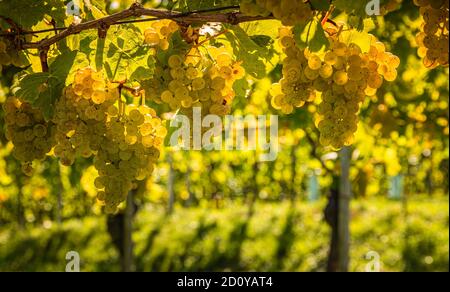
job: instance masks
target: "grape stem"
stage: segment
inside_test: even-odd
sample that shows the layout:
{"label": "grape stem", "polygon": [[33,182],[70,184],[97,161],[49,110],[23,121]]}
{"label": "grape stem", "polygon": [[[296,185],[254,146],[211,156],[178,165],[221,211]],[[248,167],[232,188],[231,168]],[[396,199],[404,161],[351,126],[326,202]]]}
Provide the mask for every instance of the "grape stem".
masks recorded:
{"label": "grape stem", "polygon": [[321,23],[323,27],[327,22],[328,22],[332,24],[336,27],[337,27],[337,25],[334,21],[330,19],[330,17],[333,12],[335,8],[334,5],[331,5],[329,10],[328,10],[323,18],[322,22]]}
{"label": "grape stem", "polygon": [[[29,34],[33,35],[51,31],[62,31],[53,37],[43,39],[35,43],[23,43],[18,49],[22,50],[31,49],[35,49],[42,50],[42,48],[49,47],[71,35],[78,34],[83,31],[93,29],[98,29],[102,26],[108,26],[129,23],[149,21],[153,21],[163,19],[169,19],[187,24],[198,23],[218,22],[223,23],[228,23],[234,25],[245,22],[269,19],[273,19],[273,16],[248,16],[236,11],[217,14],[211,14],[211,12],[215,12],[227,10],[238,9],[239,6],[216,7],[211,9],[192,11],[184,13],[180,12],[158,9],[154,9],[144,8],[140,3],[134,3],[130,8],[114,14],[98,19],[78,24],[73,24],[68,27],[54,28],[48,30],[36,31],[27,31],[19,30],[15,32],[8,32],[0,34],[0,36],[10,36],[14,34],[24,35]],[[144,19],[125,20],[128,18],[138,18],[144,16],[150,16],[152,18]],[[9,23],[12,27],[18,27],[18,25]],[[0,16],[2,18],[7,18]]]}
{"label": "grape stem", "polygon": [[141,87],[137,87],[133,88],[125,85],[126,81],[112,81],[112,83],[119,84],[119,89],[121,93],[123,91],[121,90],[126,90],[132,94],[133,96],[137,97],[141,95]]}

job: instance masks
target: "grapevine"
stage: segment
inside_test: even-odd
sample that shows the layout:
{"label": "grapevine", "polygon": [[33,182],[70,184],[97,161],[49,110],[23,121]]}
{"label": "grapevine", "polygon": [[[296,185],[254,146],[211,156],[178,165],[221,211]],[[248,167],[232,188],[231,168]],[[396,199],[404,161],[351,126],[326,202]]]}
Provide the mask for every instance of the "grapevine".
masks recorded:
{"label": "grapevine", "polygon": [[[90,159],[98,173],[95,183],[99,198],[108,213],[114,213],[138,181],[144,180],[150,176],[161,153],[168,130],[161,118],[167,113],[182,114],[193,120],[193,109],[200,107],[203,115],[225,116],[232,113],[237,97],[241,103],[260,77],[254,71],[276,67],[281,59],[282,71],[264,77],[282,76],[269,81],[272,107],[287,115],[307,105],[314,105],[317,113],[310,120],[315,122],[322,146],[339,149],[353,144],[359,123],[359,114],[363,103],[369,99],[375,100],[385,81],[392,82],[398,77],[400,58],[389,52],[384,44],[374,36],[364,32],[358,32],[367,36],[368,49],[342,37],[343,31],[357,32],[352,27],[338,24],[332,18],[338,11],[348,13],[349,19],[364,18],[357,14],[359,3],[327,3],[318,10],[312,1],[294,0],[243,0],[239,6],[218,7],[202,10],[182,9],[189,12],[145,8],[139,4],[133,4],[130,8],[114,14],[80,22],[75,18],[73,23],[64,27],[47,28],[48,20],[38,23],[46,29],[35,31],[2,17],[0,39],[0,72],[19,67],[9,99],[4,105],[6,129],[6,136],[14,146],[14,156],[21,161],[26,174],[32,174],[33,163],[53,154],[64,166],[73,166],[78,159]],[[420,46],[419,53],[426,67],[448,66],[448,1],[415,0],[424,21],[416,40]],[[252,30],[251,26],[238,25],[247,22],[269,20],[281,27],[276,45],[265,37],[266,27]],[[382,16],[395,10],[402,4],[401,0],[383,1]],[[130,105],[127,100],[131,95],[141,100]],[[322,42],[322,50],[315,50],[313,41]],[[67,63],[71,66],[62,70],[51,67]],[[97,40],[88,30],[98,30]],[[39,34],[47,35],[36,41]]]}

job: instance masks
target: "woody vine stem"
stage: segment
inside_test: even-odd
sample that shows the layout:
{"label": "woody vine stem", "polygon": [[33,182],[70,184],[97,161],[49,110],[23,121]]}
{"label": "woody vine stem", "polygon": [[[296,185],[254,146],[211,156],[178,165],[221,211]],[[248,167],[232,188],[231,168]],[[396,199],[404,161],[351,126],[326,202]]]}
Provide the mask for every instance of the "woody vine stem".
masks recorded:
{"label": "woody vine stem", "polygon": [[[183,24],[202,23],[214,22],[231,24],[235,25],[240,23],[274,18],[270,16],[267,17],[259,16],[254,17],[245,15],[239,12],[230,12],[218,14],[208,14],[208,13],[234,9],[238,9],[240,6],[230,6],[211,9],[188,12],[184,13],[180,12],[165,10],[144,8],[140,3],[134,3],[130,8],[114,14],[98,19],[78,24],[73,24],[68,27],[58,28],[54,28],[46,30],[36,31],[27,31],[20,29],[18,25],[12,25],[13,31],[0,34],[0,36],[7,37],[11,37],[19,35],[35,34],[53,31],[62,31],[54,36],[34,43],[22,43],[17,46],[18,50],[35,49],[41,51],[55,44],[59,41],[71,35],[77,34],[85,30],[96,29],[103,32],[113,25],[159,20],[160,19],[171,19]],[[139,18],[143,16],[149,16],[152,18],[128,20],[130,18]]]}

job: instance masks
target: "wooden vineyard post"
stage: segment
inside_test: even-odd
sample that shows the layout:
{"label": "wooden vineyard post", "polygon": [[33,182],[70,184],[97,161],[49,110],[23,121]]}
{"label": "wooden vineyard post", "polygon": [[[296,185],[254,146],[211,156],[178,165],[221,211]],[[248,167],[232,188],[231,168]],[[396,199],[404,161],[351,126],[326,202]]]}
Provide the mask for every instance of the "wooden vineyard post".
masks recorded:
{"label": "wooden vineyard post", "polygon": [[341,172],[339,189],[338,208],[338,260],[339,258],[338,267],[338,272],[347,272],[349,264],[350,227],[349,225],[350,221],[350,202],[352,194],[351,193],[350,171],[351,157],[351,147],[345,147],[340,152],[340,158]]}
{"label": "wooden vineyard post", "polygon": [[127,197],[126,206],[123,223],[124,224],[123,255],[123,261],[122,272],[132,272],[134,264],[133,261],[133,251],[132,232],[133,210],[134,206],[133,205],[133,191],[130,191]]}

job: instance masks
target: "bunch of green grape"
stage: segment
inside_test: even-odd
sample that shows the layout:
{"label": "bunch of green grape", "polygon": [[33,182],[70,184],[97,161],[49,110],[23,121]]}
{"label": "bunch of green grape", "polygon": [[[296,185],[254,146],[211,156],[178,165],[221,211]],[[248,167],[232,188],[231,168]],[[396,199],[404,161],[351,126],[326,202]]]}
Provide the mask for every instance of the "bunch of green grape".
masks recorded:
{"label": "bunch of green grape", "polygon": [[272,97],[272,105],[275,109],[280,110],[285,114],[291,114],[295,108],[299,108],[305,105],[305,103],[313,101],[316,97],[316,92],[314,89],[314,82],[317,78],[316,74],[317,72],[310,69],[308,65],[308,60],[305,55],[306,50],[302,50],[297,47],[291,29],[286,27],[280,28],[280,34],[279,43],[287,57],[283,61],[283,68],[282,72],[283,76],[279,83],[274,84],[271,89],[270,93]]}
{"label": "bunch of green grape", "polygon": [[235,96],[233,86],[236,80],[241,79],[245,76],[245,72],[240,63],[233,60],[231,55],[221,48],[210,47],[207,52],[212,59],[202,58],[199,63],[186,56],[190,54],[173,54],[168,57],[166,63],[158,62],[154,78],[144,83],[144,87],[146,90],[146,95],[156,102],[167,104],[174,111],[181,109],[191,109],[194,107],[201,107],[204,114],[213,114],[222,116],[228,114],[231,109],[231,103]]}
{"label": "bunch of green grape", "polygon": [[353,143],[354,135],[357,129],[360,105],[366,96],[374,96],[385,80],[392,81],[397,78],[397,69],[400,64],[400,58],[386,51],[385,46],[371,35],[370,50],[364,54],[359,46],[353,43],[347,45],[339,40],[339,34],[335,32],[334,37],[330,37],[330,49],[320,54],[312,53],[307,49],[301,50],[297,47],[293,38],[291,28],[280,28],[280,43],[287,56],[283,63],[283,78],[279,84],[275,84],[271,90],[272,98],[272,104],[276,109],[280,109],[285,113],[291,113],[295,107],[301,107],[307,102],[314,101],[317,95],[321,94],[321,101],[318,107],[318,113],[320,117],[317,123],[321,135],[320,141],[323,146],[331,146],[337,149]]}
{"label": "bunch of green grape", "polygon": [[97,198],[105,204],[105,212],[110,213],[116,212],[119,204],[123,202],[137,180],[142,180],[152,173],[154,165],[159,157],[164,138],[167,134],[167,130],[162,122],[157,116],[154,110],[144,105],[139,106],[127,105],[120,97],[119,85],[107,82],[103,74],[88,67],[77,71],[72,84],[65,88],[63,96],[57,101],[55,113],[52,121],[56,126],[56,145],[54,149],[55,156],[60,158],[61,163],[68,166],[73,164],[77,157],[94,157],[94,165],[100,175],[95,181],[95,187],[99,190]]}
{"label": "bunch of green grape", "polygon": [[15,97],[10,97],[4,104],[6,130],[5,134],[7,139],[13,143],[14,147],[13,154],[15,158],[22,162],[22,170],[27,175],[32,175],[33,171],[32,162],[36,160],[44,160],[46,156],[51,150],[55,143],[54,134],[54,125],[46,122],[41,111],[32,107],[29,103],[22,101]]}
{"label": "bunch of green grape", "polygon": [[171,20],[160,20],[152,23],[151,27],[144,31],[145,43],[153,47],[158,48],[165,51],[169,49],[170,43],[169,41],[172,34],[179,30],[179,27],[177,23]]}
{"label": "bunch of green grape", "polygon": [[16,67],[21,67],[25,66],[25,61],[23,55],[22,57],[22,53],[12,48],[9,41],[0,37],[0,72],[2,71],[3,67],[3,66],[7,66],[12,65]]}
{"label": "bunch of green grape", "polygon": [[425,67],[430,68],[435,68],[441,65],[445,67],[449,66],[449,0],[414,0],[415,5],[420,6],[420,13],[422,16],[424,21],[421,27],[421,31],[417,34],[416,39],[419,49],[418,53],[423,60]]}
{"label": "bunch of green grape", "polygon": [[241,1],[240,8],[241,12],[250,16],[266,16],[272,14],[275,18],[280,20],[285,26],[293,26],[305,23],[313,17],[313,10],[308,2],[301,0],[245,0]]}
{"label": "bunch of green grape", "polygon": [[143,180],[153,172],[154,166],[159,158],[164,139],[167,134],[166,128],[157,116],[154,110],[144,105],[140,106],[130,105],[126,105],[122,113],[118,112],[118,116],[111,116],[105,125],[106,129],[105,136],[101,138],[100,148],[96,153],[94,160],[94,165],[100,175],[94,180],[95,187],[99,190],[98,199],[105,203],[105,211],[108,213],[114,213],[121,202],[125,200],[135,181]]}
{"label": "bunch of green grape", "polygon": [[52,120],[56,125],[56,138],[57,144],[54,150],[55,156],[59,158],[62,164],[68,166],[72,165],[77,157],[81,156],[86,158],[91,156],[93,152],[98,150],[101,142],[101,138],[106,133],[105,124],[110,115],[116,112],[114,105],[119,100],[119,92],[116,85],[112,84],[107,84],[101,72],[96,72],[90,68],[86,68],[76,72],[73,84],[65,88],[63,96],[57,101],[55,113]]}

